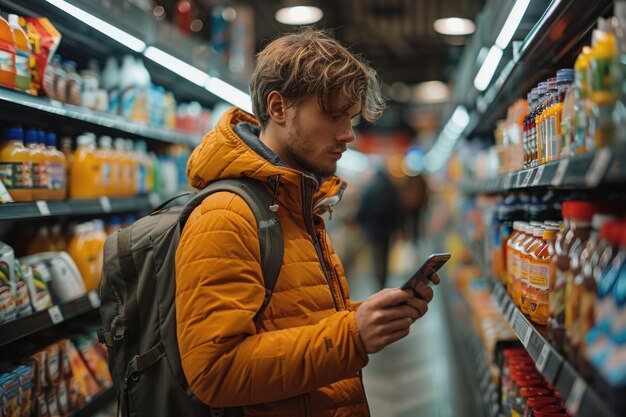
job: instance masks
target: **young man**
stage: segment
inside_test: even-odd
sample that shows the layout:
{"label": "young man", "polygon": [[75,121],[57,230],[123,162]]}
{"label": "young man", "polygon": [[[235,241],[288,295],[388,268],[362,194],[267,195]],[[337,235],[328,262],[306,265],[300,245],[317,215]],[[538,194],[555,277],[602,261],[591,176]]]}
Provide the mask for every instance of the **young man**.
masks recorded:
{"label": "young man", "polygon": [[226,113],[193,153],[188,164],[188,175],[193,186],[200,189],[218,178],[251,177],[264,183],[274,195],[284,239],[284,258],[277,284],[259,327],[252,321],[264,298],[264,287],[260,264],[259,242],[253,213],[241,198],[230,193],[213,193],[193,212],[184,229],[176,256],[176,315],[183,370],[193,392],[203,402],[214,407],[244,406],[245,416],[367,416],[369,412],[360,375],[369,355],[406,336],[412,323],[426,313],[433,291],[422,284],[414,290],[384,289],[359,304],[350,300],[341,262],[333,250],[321,215],[339,200],[346,184],[333,175],[343,152],[355,138],[351,122],[357,115],[371,121],[379,117],[384,106],[375,72],[328,35],[320,31],[308,30],[276,39],[261,52],[250,84],[255,118],[235,107]]}

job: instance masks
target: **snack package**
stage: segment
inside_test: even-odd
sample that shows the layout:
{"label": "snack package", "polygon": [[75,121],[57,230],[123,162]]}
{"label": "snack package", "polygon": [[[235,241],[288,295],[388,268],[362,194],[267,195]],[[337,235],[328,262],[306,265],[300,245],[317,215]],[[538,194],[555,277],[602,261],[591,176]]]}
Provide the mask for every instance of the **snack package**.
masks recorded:
{"label": "snack package", "polygon": [[28,365],[22,365],[13,370],[13,374],[19,379],[19,401],[21,408],[21,417],[30,417],[33,407],[33,396],[34,374],[34,370],[32,366]]}
{"label": "snack package", "polygon": [[37,394],[44,392],[48,385],[46,378],[46,349],[41,351],[37,352],[30,357],[32,366],[34,371],[34,376],[33,380],[34,384],[34,389]]}
{"label": "snack package", "polygon": [[[56,386],[61,378],[60,367],[61,364],[60,359],[60,347],[57,343],[53,343],[46,348],[46,379],[48,383],[52,386]],[[49,410],[50,414],[53,415],[52,410]]]}
{"label": "snack package", "polygon": [[59,412],[62,416],[66,416],[70,411],[69,397],[68,390],[68,384],[66,380],[62,378],[59,383],[57,392],[58,398],[58,406]]}
{"label": "snack package", "polygon": [[47,401],[46,402],[46,397],[44,393],[37,393],[34,395],[35,407],[35,411],[34,415],[37,417],[49,417]]}
{"label": "snack package", "polygon": [[51,58],[55,53],[61,41],[61,35],[47,18],[37,18],[31,17],[25,19],[27,34],[31,47],[32,52],[31,59],[31,90],[36,91],[38,95],[44,95],[44,91],[43,84],[48,81],[44,79],[46,68]]}
{"label": "snack package", "polygon": [[106,359],[102,356],[96,346],[97,342],[90,336],[84,336],[73,340],[73,341],[80,353],[85,363],[100,386],[101,388],[106,389],[112,387],[113,384]]}
{"label": "snack package", "polygon": [[[22,271],[22,275],[30,296],[30,298],[34,311],[42,311],[52,306],[52,299],[48,287],[47,282],[49,279],[49,274],[47,275],[47,269],[37,268],[33,268],[30,266],[20,262]],[[42,264],[44,268],[46,266]]]}
{"label": "snack package", "polygon": [[82,392],[82,387],[80,383],[76,377],[72,376],[68,381],[68,398],[69,406],[70,410],[75,410],[81,407],[86,404],[87,400],[85,396]]}
{"label": "snack package", "polygon": [[0,242],[0,324],[6,323],[15,320],[17,317],[17,309],[15,297],[15,282],[13,266],[14,260],[14,254],[13,250],[10,246]]}
{"label": "snack package", "polygon": [[3,417],[21,417],[21,409],[19,401],[19,378],[12,373],[5,373],[0,375],[0,392],[2,392]]}
{"label": "snack package", "polygon": [[15,283],[15,292],[17,312],[17,317],[20,318],[32,314],[33,310],[33,306],[30,299],[28,285],[24,271],[26,267],[19,262],[16,258],[14,261],[13,267]]}
{"label": "snack package", "polygon": [[68,339],[63,339],[58,342],[58,344],[60,347],[61,368],[60,373],[61,371],[62,378],[69,379],[72,375],[72,370],[70,364],[69,357],[68,353],[71,347],[71,341]]}
{"label": "snack package", "polygon": [[58,395],[56,387],[51,387],[46,394],[46,400],[48,408],[49,417],[61,417],[59,410],[58,403]]}
{"label": "snack package", "polygon": [[[73,378],[78,385],[77,388],[81,396],[85,398],[89,402],[93,396],[97,395],[100,391],[98,384],[92,375],[80,354],[72,342],[69,348],[68,353],[70,364],[72,371]],[[72,393],[73,387],[71,382],[70,387],[70,393]],[[70,404],[72,403],[70,399]]]}

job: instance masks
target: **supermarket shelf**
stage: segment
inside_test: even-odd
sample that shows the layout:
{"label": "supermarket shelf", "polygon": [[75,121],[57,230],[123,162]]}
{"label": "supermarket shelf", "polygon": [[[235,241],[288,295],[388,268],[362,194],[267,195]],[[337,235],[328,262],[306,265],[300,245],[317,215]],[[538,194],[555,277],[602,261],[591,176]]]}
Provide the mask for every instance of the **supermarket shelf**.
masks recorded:
{"label": "supermarket shelf", "polygon": [[511,190],[525,188],[550,187],[559,189],[588,188],[594,188],[602,184],[622,183],[626,181],[626,144],[621,144],[608,148],[603,148],[587,154],[565,158],[547,163],[533,168],[516,171],[493,178],[479,181],[464,180],[460,185],[462,190],[469,194],[491,194],[505,192]]}
{"label": "supermarket shelf", "polygon": [[572,66],[577,48],[585,42],[586,36],[595,25],[598,17],[603,15],[613,6],[614,0],[597,0],[593,1],[583,0],[553,0],[547,8],[545,12],[513,54],[512,58],[499,72],[499,77],[485,93],[477,99],[476,109],[471,113],[471,130],[467,136],[484,133],[491,134],[498,119],[503,118],[512,98],[525,96],[526,92],[549,74],[546,70],[555,70],[560,65]]}
{"label": "supermarket shelf", "polygon": [[98,308],[100,304],[100,299],[96,291],[92,291],[74,300],[51,307],[47,309],[13,321],[0,326],[0,347],[21,339],[32,334],[51,327]]}
{"label": "supermarket shelf", "polygon": [[[83,129],[94,129],[108,132],[115,135],[132,135],[151,140],[195,146],[199,143],[201,138],[164,128],[147,126],[131,122],[120,116],[107,113],[99,112],[42,97],[37,97],[21,92],[0,88],[0,104],[5,108],[12,108],[19,112],[20,117],[32,120],[45,116],[61,123],[70,120],[74,123],[80,124]],[[7,110],[6,115],[11,121],[15,121],[16,114]]]}
{"label": "supermarket shelf", "polygon": [[563,357],[543,336],[515,305],[502,285],[496,284],[493,290],[492,296],[511,325],[519,339],[535,362],[538,370],[550,384],[554,386],[566,401],[567,406],[572,415],[578,417],[617,417],[608,407],[594,390]]}
{"label": "supermarket shelf", "polygon": [[9,221],[24,220],[64,216],[100,215],[113,213],[136,212],[146,212],[157,206],[161,199],[155,194],[147,194],[135,197],[119,198],[102,197],[98,199],[80,200],[38,201],[9,203],[0,205],[0,221]]}
{"label": "supermarket shelf", "polygon": [[115,399],[115,392],[114,388],[109,388],[95,397],[87,404],[82,408],[74,412],[69,414],[69,417],[89,417],[93,416],[100,411],[106,407],[114,403]]}

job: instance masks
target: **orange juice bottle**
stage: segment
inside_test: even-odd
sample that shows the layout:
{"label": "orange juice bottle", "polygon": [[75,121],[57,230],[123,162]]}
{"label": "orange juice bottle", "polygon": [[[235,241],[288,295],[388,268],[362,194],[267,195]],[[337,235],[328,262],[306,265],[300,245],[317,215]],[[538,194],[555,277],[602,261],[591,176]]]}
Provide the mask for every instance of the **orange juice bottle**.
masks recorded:
{"label": "orange juice bottle", "polygon": [[60,200],[66,198],[67,194],[67,167],[65,155],[56,148],[57,142],[57,135],[53,132],[49,132],[46,138],[46,151],[48,155],[49,164],[48,168],[49,182],[49,200]]}
{"label": "orange juice bottle", "polygon": [[47,226],[41,226],[38,230],[37,235],[30,243],[27,250],[27,254],[30,255],[43,252],[52,251],[56,250],[55,245],[51,237],[49,229]]}
{"label": "orange juice bottle", "polygon": [[117,192],[114,194],[117,196],[124,196],[128,195],[129,191],[130,183],[130,171],[128,165],[126,161],[125,152],[125,140],[121,138],[116,138],[114,141],[114,155],[117,162],[118,170],[119,177],[117,182],[118,186]]}
{"label": "orange juice bottle", "polygon": [[0,86],[6,88],[15,89],[15,83],[16,73],[15,64],[15,40],[9,23],[0,15]]}
{"label": "orange juice bottle", "polygon": [[67,243],[64,236],[63,236],[61,224],[57,223],[51,227],[50,234],[50,239],[52,240],[55,251],[67,251]]}
{"label": "orange juice bottle", "polygon": [[31,155],[28,149],[25,148],[23,142],[24,137],[22,128],[18,126],[8,128],[6,139],[0,141],[0,179],[15,202],[16,201],[32,201],[32,168]]}
{"label": "orange juice bottle", "polygon": [[14,14],[9,14],[9,24],[12,30],[15,43],[15,84],[17,89],[24,91],[29,91],[31,86],[31,75],[30,68],[31,50],[28,38],[23,29],[19,24],[19,17]]}
{"label": "orange juice bottle", "polygon": [[82,223],[74,226],[73,234],[68,245],[68,253],[75,262],[78,269],[85,284],[87,291],[90,291],[98,287],[94,279],[96,266],[89,251],[89,234],[91,231],[91,225],[88,223]]}
{"label": "orange juice bottle", "polygon": [[511,296],[514,302],[517,306],[521,306],[521,265],[522,255],[521,257],[523,243],[527,240],[529,236],[526,229],[531,225],[525,222],[520,222],[519,225],[520,234],[513,245],[513,270],[512,281]]}
{"label": "orange juice bottle", "polygon": [[531,312],[530,293],[530,277],[532,262],[532,255],[543,243],[542,239],[544,230],[543,227],[535,225],[532,229],[533,236],[525,247],[523,253],[524,259],[523,264],[524,262],[523,272],[521,278],[521,309],[524,314],[529,316]]}
{"label": "orange juice bottle", "polygon": [[138,194],[140,190],[139,181],[139,160],[134,150],[134,142],[127,138],[126,143],[126,156],[130,168],[131,178],[129,188],[129,194],[127,195],[133,196]]}
{"label": "orange juice bottle", "polygon": [[44,152],[40,143],[41,138],[39,132],[35,129],[27,129],[25,137],[25,143],[31,155],[32,167],[32,181],[33,185],[32,198],[34,200],[46,200],[48,197],[48,184],[49,184],[47,171],[48,155]]}
{"label": "orange juice bottle", "polygon": [[92,134],[83,134],[77,138],[78,145],[76,151],[73,156],[70,170],[69,193],[70,198],[83,199],[96,198],[103,195],[101,162],[95,151],[95,136]]}
{"label": "orange juice bottle", "polygon": [[552,278],[554,277],[555,267],[551,260],[551,254],[558,229],[554,227],[549,227],[543,230],[542,241],[541,245],[531,254],[532,258],[529,274],[530,292],[530,317],[533,322],[538,325],[546,325],[549,317],[549,292]]}
{"label": "orange juice bottle", "polygon": [[116,158],[112,148],[112,138],[109,136],[101,136],[99,140],[99,150],[98,150],[103,162],[103,169],[104,195],[111,197],[115,196],[118,191],[119,193],[119,180],[120,176],[119,171],[120,168],[118,159]]}

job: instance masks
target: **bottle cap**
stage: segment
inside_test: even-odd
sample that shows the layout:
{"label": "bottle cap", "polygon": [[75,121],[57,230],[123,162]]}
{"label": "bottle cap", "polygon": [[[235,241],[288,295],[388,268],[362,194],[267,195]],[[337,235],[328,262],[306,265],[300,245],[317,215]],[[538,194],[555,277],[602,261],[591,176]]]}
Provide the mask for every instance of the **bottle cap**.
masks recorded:
{"label": "bottle cap", "polygon": [[556,75],[557,80],[557,84],[566,83],[572,83],[574,80],[574,70],[570,68],[564,68],[566,69],[562,69],[558,70]]}
{"label": "bottle cap", "polygon": [[570,217],[575,220],[582,221],[586,221],[590,222],[593,216],[596,212],[596,208],[594,204],[590,202],[584,201],[570,201]]}
{"label": "bottle cap", "polygon": [[24,142],[28,144],[33,143],[37,143],[39,139],[39,135],[36,129],[30,128],[31,129],[27,129],[24,140]]}
{"label": "bottle cap", "polygon": [[57,145],[57,137],[56,133],[52,132],[49,132],[46,137],[46,145],[50,147],[56,147]]}
{"label": "bottle cap", "polygon": [[10,127],[7,131],[7,139],[12,140],[18,140],[23,141],[24,139],[24,133],[22,127],[18,125]]}

